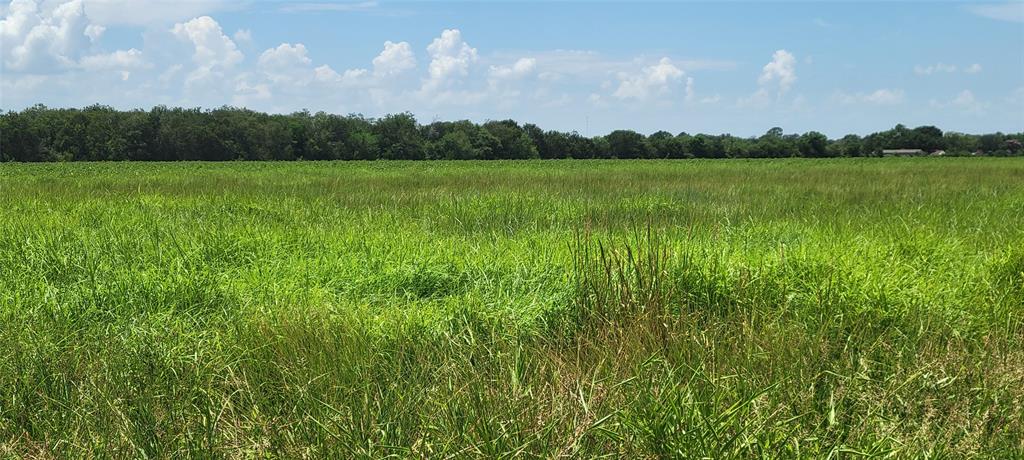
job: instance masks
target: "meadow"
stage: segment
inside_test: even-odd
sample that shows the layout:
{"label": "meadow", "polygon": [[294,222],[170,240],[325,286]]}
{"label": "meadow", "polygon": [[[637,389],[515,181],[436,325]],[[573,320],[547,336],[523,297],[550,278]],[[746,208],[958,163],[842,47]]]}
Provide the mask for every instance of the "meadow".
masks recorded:
{"label": "meadow", "polygon": [[0,457],[284,458],[479,457],[753,458],[964,457],[1007,458],[1024,456],[1024,159],[1020,158],[860,158],[782,160],[0,164]]}

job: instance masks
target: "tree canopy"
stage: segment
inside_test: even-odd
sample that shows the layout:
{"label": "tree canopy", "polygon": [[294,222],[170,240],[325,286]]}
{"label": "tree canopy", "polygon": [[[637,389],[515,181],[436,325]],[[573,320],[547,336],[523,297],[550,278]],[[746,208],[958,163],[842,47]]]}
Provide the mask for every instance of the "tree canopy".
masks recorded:
{"label": "tree canopy", "polygon": [[711,158],[832,157],[880,156],[888,149],[910,149],[951,154],[1023,155],[1024,133],[991,133],[978,135],[944,131],[934,126],[907,127],[903,125],[862,137],[851,134],[834,140],[816,131],[790,135],[778,126],[757,137],[659,132],[648,135],[629,130],[616,130],[604,136],[586,137],[576,132],[545,131],[537,125],[509,120],[488,121],[480,125],[466,120],[420,124],[411,113],[391,114],[375,120],[356,114],[347,115],[301,112],[289,114],[266,114],[242,108],[225,107],[209,110],[157,106],[149,110],[120,111],[107,106],[55,109],[39,105],[22,110],[0,114],[0,161],[41,162],[45,161],[312,160],[427,160],[601,158],[639,159],[644,158]]}

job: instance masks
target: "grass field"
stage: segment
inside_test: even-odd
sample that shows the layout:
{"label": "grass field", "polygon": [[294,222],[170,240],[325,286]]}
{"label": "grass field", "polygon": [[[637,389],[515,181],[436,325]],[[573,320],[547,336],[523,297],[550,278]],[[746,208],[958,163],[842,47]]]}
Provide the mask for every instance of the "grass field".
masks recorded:
{"label": "grass field", "polygon": [[860,457],[1024,457],[1024,159],[965,158],[833,160],[336,163],[106,164],[0,165],[0,456],[51,457],[573,457]]}

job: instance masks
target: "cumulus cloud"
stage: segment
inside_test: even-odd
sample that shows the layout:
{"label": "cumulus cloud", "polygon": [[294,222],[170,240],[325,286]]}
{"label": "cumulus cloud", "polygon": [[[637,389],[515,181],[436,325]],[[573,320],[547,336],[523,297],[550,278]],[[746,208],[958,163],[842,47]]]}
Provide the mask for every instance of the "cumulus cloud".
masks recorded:
{"label": "cumulus cloud", "polygon": [[373,59],[374,74],[380,76],[392,76],[400,74],[413,69],[416,67],[416,60],[409,43],[403,41],[396,43],[386,40],[383,51]]}
{"label": "cumulus cloud", "polygon": [[536,58],[520,58],[513,64],[509,66],[491,66],[489,70],[489,74],[492,79],[519,79],[531,74],[536,70]]}
{"label": "cumulus cloud", "polygon": [[102,54],[88,54],[93,44],[98,41],[106,31],[106,27],[93,23],[86,14],[83,0],[74,0],[58,3],[29,0],[14,0],[8,6],[0,23],[0,40],[4,70],[17,74],[58,74],[77,70],[100,71],[118,71],[122,79],[128,79],[130,70],[150,67],[142,58],[142,52],[137,49],[119,50]]}
{"label": "cumulus cloud", "polygon": [[144,60],[140,50],[133,48],[128,50],[119,50],[111,53],[94,55],[84,57],[81,61],[81,67],[86,70],[127,69],[136,69],[150,67]]}
{"label": "cumulus cloud", "polygon": [[394,88],[390,88],[390,78],[404,73],[416,67],[415,58],[408,43],[386,41],[382,52],[372,60],[373,67],[372,71],[363,68],[349,69],[340,72],[325,64],[313,67],[314,64],[305,45],[284,43],[275,48],[268,49],[261,54],[257,62],[261,74],[268,81],[273,92],[298,96],[309,96],[318,91],[314,89],[306,90],[302,89],[312,84],[325,85],[329,87],[348,88],[356,87],[372,89],[377,99],[386,98]]}
{"label": "cumulus cloud", "polygon": [[682,80],[686,73],[676,66],[667,58],[661,58],[657,64],[643,68],[639,74],[619,73],[620,84],[612,95],[619,99],[632,99],[643,100],[654,94],[662,94],[667,92],[671,84]]}
{"label": "cumulus cloud", "polygon": [[[388,79],[408,72],[416,67],[416,60],[409,43],[386,41],[382,52],[372,60],[373,67],[372,71],[363,68],[349,69],[340,73],[327,65],[322,65],[314,69],[314,79],[321,83],[347,86],[380,87],[389,81]],[[376,95],[381,96],[379,90]]]}
{"label": "cumulus cloud", "polygon": [[189,42],[194,48],[192,59],[196,67],[189,75],[186,81],[189,85],[206,80],[225,76],[225,71],[232,69],[243,60],[244,56],[232,39],[225,35],[221,27],[215,20],[208,16],[202,16],[183,23],[178,23],[171,29],[171,33],[180,40]]}
{"label": "cumulus cloud", "polygon": [[964,69],[964,73],[973,74],[979,73],[982,71],[982,67],[979,63],[975,63]]}
{"label": "cumulus cloud", "polygon": [[775,51],[770,62],[763,67],[762,72],[757,81],[762,87],[777,86],[780,95],[788,91],[797,79],[795,68],[796,60],[793,54],[783,49]]}
{"label": "cumulus cloud", "polygon": [[252,34],[251,30],[247,29],[238,29],[232,36],[232,37],[236,44],[241,44],[252,45]]}
{"label": "cumulus cloud", "polygon": [[6,69],[18,71],[46,73],[74,67],[81,53],[88,48],[92,36],[98,37],[97,29],[88,29],[89,23],[81,0],[74,0],[51,7],[40,4],[33,0],[15,0],[8,6],[6,15],[0,22],[0,41],[3,45],[3,61]]}
{"label": "cumulus cloud", "polygon": [[784,94],[789,91],[797,79],[796,72],[796,59],[794,55],[785,49],[779,49],[773,53],[771,61],[764,66],[757,80],[759,87],[754,93],[747,97],[738,98],[737,106],[743,108],[765,108],[772,104],[773,100],[781,99]]}
{"label": "cumulus cloud", "polygon": [[860,104],[883,105],[895,105],[904,102],[904,94],[903,90],[897,89],[886,89],[882,88],[870,93],[856,93],[852,94],[841,92],[836,94],[836,98],[840,103],[845,105]]}
{"label": "cumulus cloud", "polygon": [[244,80],[239,80],[234,87],[234,94],[232,98],[232,104],[238,106],[246,106],[256,102],[270,100],[273,96],[269,85],[265,83],[260,83],[252,84]]}
{"label": "cumulus cloud", "polygon": [[85,35],[93,42],[97,42],[106,30],[106,27],[96,24],[88,24],[85,29]]}
{"label": "cumulus cloud", "polygon": [[258,65],[265,70],[279,71],[296,67],[302,67],[310,65],[312,61],[308,56],[307,48],[301,43],[294,45],[287,43],[282,43],[278,47],[265,50],[258,59]]}
{"label": "cumulus cloud", "polygon": [[317,82],[332,84],[338,84],[346,86],[351,86],[359,84],[367,84],[372,83],[368,78],[370,74],[366,69],[350,69],[343,72],[339,73],[327,65],[323,65],[314,69],[315,78]]}
{"label": "cumulus cloud", "polygon": [[445,29],[439,37],[434,39],[427,48],[428,54],[432,57],[428,69],[428,76],[423,85],[423,90],[432,90],[446,85],[458,77],[467,75],[471,64],[475,63],[478,59],[477,50],[463,40],[461,33],[458,29]]}

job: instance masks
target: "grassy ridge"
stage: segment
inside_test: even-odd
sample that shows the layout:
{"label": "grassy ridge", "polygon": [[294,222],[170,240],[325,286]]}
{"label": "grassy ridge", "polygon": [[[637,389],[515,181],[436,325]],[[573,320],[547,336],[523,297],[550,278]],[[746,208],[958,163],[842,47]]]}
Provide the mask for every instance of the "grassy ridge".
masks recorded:
{"label": "grassy ridge", "polygon": [[21,456],[374,456],[765,456],[822,456],[839,453],[1004,457],[1024,454],[1024,160],[987,158],[657,162],[109,164],[0,165],[0,452]]}

